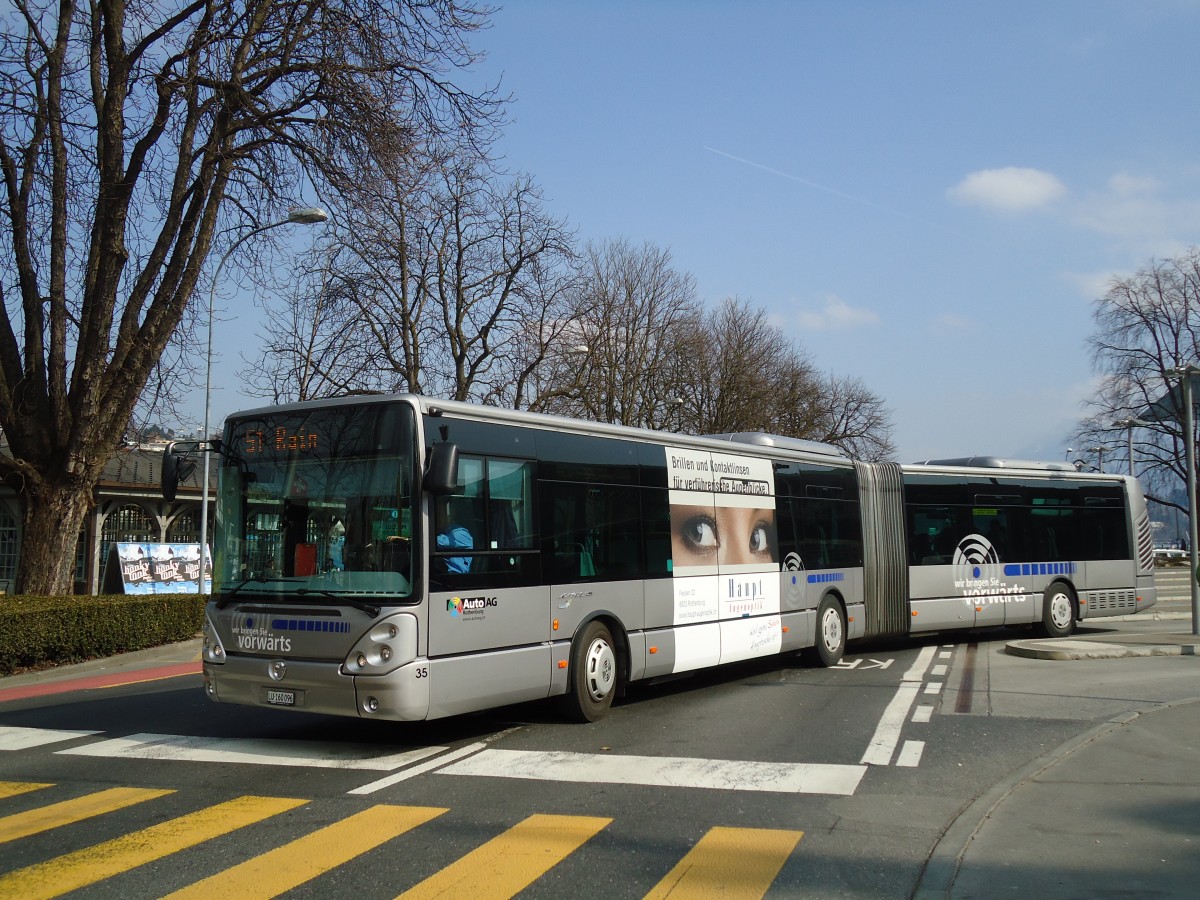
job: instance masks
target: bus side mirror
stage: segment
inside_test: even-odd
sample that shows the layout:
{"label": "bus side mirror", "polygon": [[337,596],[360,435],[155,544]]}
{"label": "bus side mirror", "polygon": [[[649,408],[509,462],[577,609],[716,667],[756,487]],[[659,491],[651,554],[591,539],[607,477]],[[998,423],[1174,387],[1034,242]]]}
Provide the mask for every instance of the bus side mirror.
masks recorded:
{"label": "bus side mirror", "polygon": [[169,442],[166,447],[163,457],[161,476],[161,487],[164,500],[169,503],[174,501],[179,483],[191,476],[197,467],[195,461],[185,458],[189,448],[194,448],[196,442]]}
{"label": "bus side mirror", "polygon": [[448,442],[434,443],[430,450],[424,482],[426,490],[436,495],[452,494],[461,491],[462,487],[459,482],[458,461],[458,448],[456,444]]}

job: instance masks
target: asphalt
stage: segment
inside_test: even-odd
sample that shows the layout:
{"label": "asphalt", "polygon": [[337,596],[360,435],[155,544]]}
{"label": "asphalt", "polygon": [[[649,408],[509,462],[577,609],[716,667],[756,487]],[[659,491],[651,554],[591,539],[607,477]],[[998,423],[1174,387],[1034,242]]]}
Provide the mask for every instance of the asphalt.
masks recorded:
{"label": "asphalt", "polygon": [[[1194,897],[1200,884],[1200,677],[1196,698],[1120,715],[1068,741],[993,786],[955,818],[933,850],[914,895],[917,900],[1041,896],[1064,897]],[[121,656],[0,679],[0,703],[71,690],[100,689],[200,672],[199,639]],[[1178,633],[1107,633],[1098,641],[1092,633],[1063,639],[1021,639],[1008,642],[1006,652],[1019,656],[1061,661],[1159,655],[1200,655],[1200,634]]]}

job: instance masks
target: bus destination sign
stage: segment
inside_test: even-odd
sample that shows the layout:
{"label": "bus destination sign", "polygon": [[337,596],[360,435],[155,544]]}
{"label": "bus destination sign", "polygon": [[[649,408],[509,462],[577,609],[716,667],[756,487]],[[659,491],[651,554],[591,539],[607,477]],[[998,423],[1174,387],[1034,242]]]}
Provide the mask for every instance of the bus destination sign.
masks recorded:
{"label": "bus destination sign", "polygon": [[281,426],[270,430],[248,430],[242,434],[243,452],[248,456],[311,452],[319,448],[319,433],[307,427],[292,429]]}

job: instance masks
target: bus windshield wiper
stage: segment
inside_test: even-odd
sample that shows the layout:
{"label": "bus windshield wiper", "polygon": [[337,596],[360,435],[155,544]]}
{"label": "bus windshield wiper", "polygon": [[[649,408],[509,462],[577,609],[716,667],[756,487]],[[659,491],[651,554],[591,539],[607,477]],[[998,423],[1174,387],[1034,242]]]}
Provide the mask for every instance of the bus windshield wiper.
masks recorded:
{"label": "bus windshield wiper", "polygon": [[216,601],[216,608],[221,609],[237,594],[248,585],[252,583],[265,584],[269,582],[273,583],[286,582],[294,582],[302,580],[297,578],[269,578],[257,575],[246,579],[235,585],[223,594],[220,599]]}
{"label": "bus windshield wiper", "polygon": [[373,619],[379,615],[379,606],[366,601],[358,600],[351,596],[345,596],[351,592],[345,591],[335,591],[323,589],[299,588],[293,593],[302,596],[313,594],[347,604],[367,614]]}

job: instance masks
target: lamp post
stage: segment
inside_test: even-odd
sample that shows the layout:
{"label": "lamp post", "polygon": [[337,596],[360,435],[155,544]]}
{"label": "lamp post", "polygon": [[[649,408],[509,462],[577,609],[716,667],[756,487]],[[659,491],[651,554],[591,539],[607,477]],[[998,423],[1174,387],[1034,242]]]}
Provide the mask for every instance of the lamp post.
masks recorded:
{"label": "lamp post", "polygon": [[1200,367],[1186,365],[1169,369],[1164,373],[1167,378],[1179,378],[1182,410],[1182,427],[1185,444],[1185,452],[1189,517],[1189,535],[1188,539],[1192,621],[1192,634],[1200,634],[1200,592],[1198,588],[1198,553],[1196,545],[1198,528],[1196,469],[1196,449],[1195,445],[1193,379],[1200,374]]}
{"label": "lamp post", "polygon": [[1092,453],[1096,453],[1098,458],[1098,469],[1099,473],[1103,474],[1103,455],[1109,448],[1103,445],[1099,445],[1097,446],[1085,448],[1085,452]]}
{"label": "lamp post", "polygon": [[1133,428],[1150,424],[1138,418],[1129,418],[1115,421],[1111,424],[1116,428],[1123,428],[1127,430],[1128,472],[1129,476],[1135,476],[1133,434]]}
{"label": "lamp post", "polygon": [[200,534],[201,554],[201,566],[199,590],[201,594],[208,593],[205,574],[208,564],[208,550],[207,546],[210,462],[210,447],[209,443],[210,427],[213,330],[213,315],[216,285],[224,265],[241,244],[253,236],[274,228],[290,224],[318,224],[329,220],[326,211],[318,207],[304,207],[291,209],[285,219],[252,228],[234,242],[221,258],[214,272],[209,292],[207,315],[207,342],[204,421],[201,447],[203,455],[202,480],[202,501]]}

